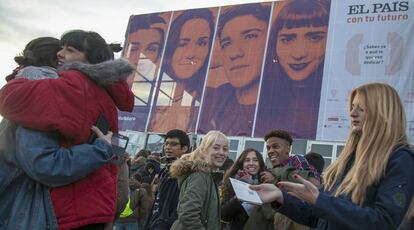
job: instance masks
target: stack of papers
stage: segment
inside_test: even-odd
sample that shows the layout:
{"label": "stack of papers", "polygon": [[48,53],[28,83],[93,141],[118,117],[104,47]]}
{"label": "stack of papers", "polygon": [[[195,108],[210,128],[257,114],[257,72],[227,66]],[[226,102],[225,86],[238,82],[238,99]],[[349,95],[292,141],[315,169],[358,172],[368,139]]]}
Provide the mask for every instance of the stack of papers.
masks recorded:
{"label": "stack of papers", "polygon": [[230,181],[235,192],[236,196],[239,200],[254,204],[260,205],[263,204],[263,203],[258,194],[256,191],[252,190],[249,188],[250,184],[244,182],[236,179],[230,178]]}

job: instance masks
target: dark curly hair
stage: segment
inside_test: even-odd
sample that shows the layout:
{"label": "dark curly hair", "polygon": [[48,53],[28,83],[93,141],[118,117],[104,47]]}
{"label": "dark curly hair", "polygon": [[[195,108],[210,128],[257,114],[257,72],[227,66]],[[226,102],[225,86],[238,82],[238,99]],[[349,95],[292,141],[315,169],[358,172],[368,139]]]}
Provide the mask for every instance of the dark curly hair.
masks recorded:
{"label": "dark curly hair", "polygon": [[273,130],[265,135],[264,139],[266,142],[269,138],[274,137],[275,137],[286,140],[289,144],[290,145],[292,145],[293,139],[291,135],[287,131],[283,130]]}

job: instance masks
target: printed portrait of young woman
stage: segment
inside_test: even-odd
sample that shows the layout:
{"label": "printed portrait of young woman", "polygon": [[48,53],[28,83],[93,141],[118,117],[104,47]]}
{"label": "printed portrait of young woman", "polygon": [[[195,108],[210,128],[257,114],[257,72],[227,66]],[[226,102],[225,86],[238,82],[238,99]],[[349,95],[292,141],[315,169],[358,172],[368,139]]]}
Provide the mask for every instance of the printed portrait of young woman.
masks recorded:
{"label": "printed portrait of young woman", "polygon": [[148,131],[159,132],[165,132],[171,129],[180,129],[189,132],[194,132],[207,70],[209,58],[214,32],[217,8],[205,8],[178,12],[174,12],[173,20],[171,24],[162,65],[160,78],[154,105],[152,111]]}
{"label": "printed portrait of young woman", "polygon": [[285,130],[292,134],[295,138],[301,138],[314,139],[316,136],[324,61],[328,29],[330,4],[330,0],[289,0],[282,2],[275,2],[273,14],[275,18],[272,24],[268,44],[266,62],[261,88],[261,92],[256,120],[255,136],[263,136],[272,127]]}

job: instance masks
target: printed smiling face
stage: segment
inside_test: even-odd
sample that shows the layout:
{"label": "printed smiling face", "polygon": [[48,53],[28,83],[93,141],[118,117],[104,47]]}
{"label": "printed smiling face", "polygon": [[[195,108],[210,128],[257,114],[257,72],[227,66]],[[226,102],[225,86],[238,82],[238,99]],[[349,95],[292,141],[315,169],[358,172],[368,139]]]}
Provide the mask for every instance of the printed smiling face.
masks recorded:
{"label": "printed smiling face", "polygon": [[223,55],[223,66],[226,72],[226,75],[231,85],[236,88],[242,88],[259,79],[266,38],[267,28],[267,22],[262,21],[251,15],[241,15],[230,20],[224,25],[220,39],[220,45]]}
{"label": "printed smiling face", "polygon": [[293,80],[303,80],[310,76],[319,66],[324,59],[327,34],[327,26],[321,26],[317,27],[311,26],[306,27],[298,27],[289,29],[284,27],[280,30],[277,36],[276,54],[279,62],[288,76]]}
{"label": "printed smiling face", "polygon": [[204,19],[197,18],[189,20],[183,24],[177,44],[172,59],[171,65],[174,72],[177,78],[182,79],[188,79],[192,77],[203,65],[207,58],[209,49],[210,30],[209,23]]}

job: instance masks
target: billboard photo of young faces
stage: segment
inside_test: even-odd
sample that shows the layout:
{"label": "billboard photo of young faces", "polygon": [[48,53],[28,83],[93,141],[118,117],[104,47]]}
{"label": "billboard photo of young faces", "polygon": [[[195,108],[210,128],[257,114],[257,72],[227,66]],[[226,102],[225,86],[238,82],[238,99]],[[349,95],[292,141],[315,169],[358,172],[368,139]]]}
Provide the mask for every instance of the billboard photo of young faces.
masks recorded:
{"label": "billboard photo of young faces", "polygon": [[204,8],[202,9],[197,9],[174,12],[173,18],[170,27],[161,69],[157,91],[148,127],[148,131],[157,132],[166,132],[172,129],[179,129],[189,132],[194,132],[200,106],[209,59],[213,38],[218,8]]}
{"label": "billboard photo of young faces", "polygon": [[215,48],[213,51],[209,74],[203,100],[203,104],[197,130],[198,133],[206,133],[210,130],[220,130],[228,135],[237,136],[250,136],[252,132],[253,122],[260,82],[261,73],[266,41],[271,7],[271,3],[256,3],[222,7],[218,22],[215,44]]}
{"label": "billboard photo of young faces", "polygon": [[315,139],[316,135],[324,61],[328,29],[330,4],[329,0],[290,0],[282,2],[275,2],[273,17],[268,43],[265,68],[263,76],[254,136],[261,137],[272,127],[285,130],[292,134],[296,138]]}
{"label": "billboard photo of young faces", "polygon": [[138,131],[144,131],[148,117],[151,104],[151,99],[155,89],[155,84],[165,40],[166,33],[171,13],[169,12],[160,14],[134,15],[130,17],[126,34],[122,57],[127,58],[135,71],[128,79],[128,83],[135,96],[135,105],[133,113],[120,113],[119,118],[121,131],[127,129]]}
{"label": "billboard photo of young faces", "polygon": [[128,80],[135,95],[135,108],[133,113],[119,113],[120,130],[130,130],[163,133],[173,129],[179,129],[200,134],[204,134],[211,130],[219,130],[230,136],[263,137],[269,129],[282,129],[291,133],[294,138],[315,139],[316,137],[329,20],[330,0],[287,0],[281,1],[235,5],[210,8],[204,8],[143,15],[134,15],[130,17],[122,57],[128,58],[135,71]]}

